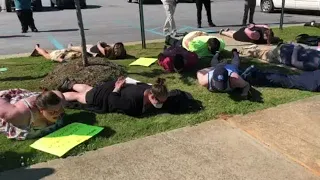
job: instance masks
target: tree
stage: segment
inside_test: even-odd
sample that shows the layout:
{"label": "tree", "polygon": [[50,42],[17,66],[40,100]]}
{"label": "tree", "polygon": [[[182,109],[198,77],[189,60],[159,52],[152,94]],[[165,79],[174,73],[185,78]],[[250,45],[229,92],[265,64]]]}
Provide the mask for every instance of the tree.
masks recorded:
{"label": "tree", "polygon": [[82,54],[83,66],[87,66],[88,65],[87,52],[86,47],[86,43],[84,29],[82,17],[80,4],[79,0],[73,0],[75,1],[76,13],[77,13],[78,25],[80,30],[81,42],[82,50]]}

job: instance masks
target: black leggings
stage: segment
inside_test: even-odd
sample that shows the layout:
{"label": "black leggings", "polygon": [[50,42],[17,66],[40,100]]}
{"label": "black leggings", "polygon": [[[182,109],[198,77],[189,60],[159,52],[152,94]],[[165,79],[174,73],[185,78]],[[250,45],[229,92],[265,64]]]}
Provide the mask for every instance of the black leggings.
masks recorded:
{"label": "black leggings", "polygon": [[23,31],[27,31],[28,29],[28,25],[31,29],[32,30],[36,29],[34,22],[33,15],[33,14],[32,10],[17,10],[16,13],[20,21],[22,28]]}
{"label": "black leggings", "polygon": [[301,74],[297,75],[290,75],[277,73],[263,72],[259,70],[254,70],[249,78],[246,79],[250,84],[255,86],[270,87],[278,87],[292,89],[297,89],[306,91],[319,92],[320,90],[320,70],[313,71],[309,72],[305,72]]}

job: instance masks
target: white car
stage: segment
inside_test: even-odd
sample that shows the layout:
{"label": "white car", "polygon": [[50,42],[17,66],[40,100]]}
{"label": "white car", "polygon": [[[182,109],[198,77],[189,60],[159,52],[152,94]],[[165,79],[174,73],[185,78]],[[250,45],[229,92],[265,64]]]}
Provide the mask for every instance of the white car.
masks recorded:
{"label": "white car", "polygon": [[[292,9],[307,10],[311,10],[320,11],[320,0],[285,0],[285,9]],[[267,13],[271,12],[275,9],[281,9],[282,7],[282,0],[256,0],[257,4],[257,6],[260,6],[262,12],[267,12]]]}

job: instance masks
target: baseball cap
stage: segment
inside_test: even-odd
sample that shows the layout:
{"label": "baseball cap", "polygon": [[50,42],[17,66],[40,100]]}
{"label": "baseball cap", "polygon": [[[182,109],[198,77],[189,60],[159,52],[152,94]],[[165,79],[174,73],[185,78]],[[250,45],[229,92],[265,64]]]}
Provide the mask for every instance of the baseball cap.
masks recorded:
{"label": "baseball cap", "polygon": [[223,66],[218,66],[217,69],[216,67],[212,73],[212,77],[210,81],[209,79],[209,86],[210,84],[209,91],[211,87],[211,89],[215,89],[219,91],[224,91],[228,86],[228,81],[229,77],[227,69]]}

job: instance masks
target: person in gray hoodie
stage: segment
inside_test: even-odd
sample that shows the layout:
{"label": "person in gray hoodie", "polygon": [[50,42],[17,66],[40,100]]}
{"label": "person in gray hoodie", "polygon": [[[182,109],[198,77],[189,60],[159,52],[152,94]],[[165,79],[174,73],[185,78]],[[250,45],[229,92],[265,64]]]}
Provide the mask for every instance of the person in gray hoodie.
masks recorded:
{"label": "person in gray hoodie", "polygon": [[22,33],[27,33],[28,29],[29,26],[31,30],[33,32],[38,32],[38,31],[34,23],[33,14],[31,7],[31,0],[14,0],[15,7],[16,13],[18,17],[22,27]]}

